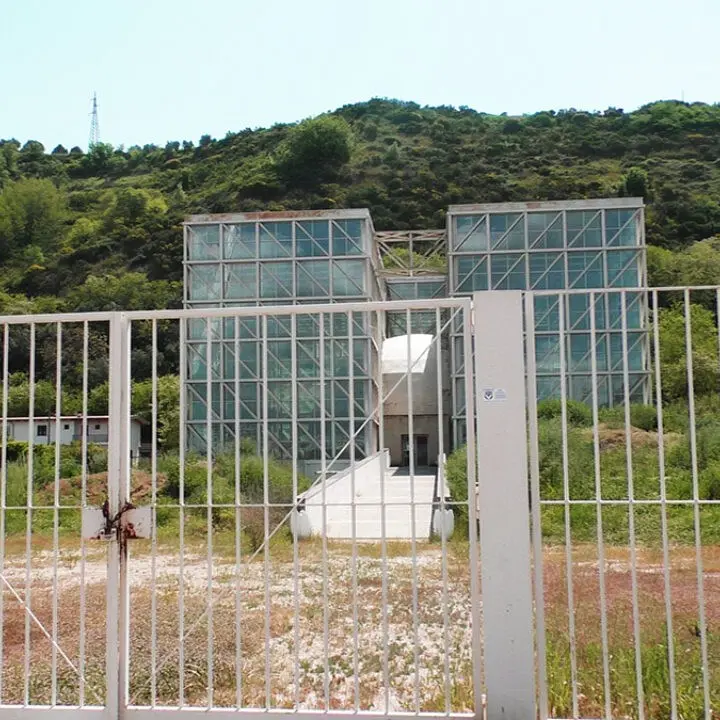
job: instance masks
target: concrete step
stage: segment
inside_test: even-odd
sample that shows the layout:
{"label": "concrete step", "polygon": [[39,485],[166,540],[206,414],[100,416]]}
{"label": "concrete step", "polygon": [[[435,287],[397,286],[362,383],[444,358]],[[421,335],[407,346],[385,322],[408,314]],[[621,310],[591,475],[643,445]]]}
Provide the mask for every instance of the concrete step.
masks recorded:
{"label": "concrete step", "polygon": [[[355,527],[354,538],[359,539],[378,539],[382,538],[382,504],[384,495],[385,511],[385,537],[389,539],[425,539],[429,538],[435,485],[435,475],[417,475],[412,479],[407,475],[398,475],[393,467],[392,473],[386,473],[383,492],[383,482],[378,474],[356,473],[353,493],[352,473],[336,481],[326,494],[326,513],[323,513],[322,495],[318,494],[309,499],[306,508],[313,534],[321,535],[323,531],[323,518],[325,514],[327,524],[325,530],[328,537],[349,539],[353,537],[352,507],[353,499],[355,506]],[[415,503],[414,515],[415,527],[413,532],[412,499]]]}

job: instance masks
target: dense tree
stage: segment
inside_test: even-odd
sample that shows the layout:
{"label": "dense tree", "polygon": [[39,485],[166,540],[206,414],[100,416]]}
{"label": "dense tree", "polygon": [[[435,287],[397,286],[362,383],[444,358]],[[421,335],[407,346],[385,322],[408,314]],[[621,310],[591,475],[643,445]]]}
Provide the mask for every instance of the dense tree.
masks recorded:
{"label": "dense tree", "polygon": [[0,260],[8,258],[30,248],[36,248],[42,251],[49,251],[60,244],[67,211],[65,194],[56,188],[50,180],[24,179],[6,185],[0,193]]}
{"label": "dense tree", "polygon": [[[651,103],[630,114],[616,107],[597,114],[575,110],[545,111],[522,117],[493,116],[467,108],[432,107],[386,99],[373,99],[294,125],[231,132],[219,140],[203,135],[198,149],[188,141],[123,149],[100,143],[86,154],[76,145],[67,154],[59,144],[50,155],[37,141],[0,140],[0,305],[21,313],[43,308],[94,310],[152,307],[179,303],[182,272],[182,218],[188,213],[320,208],[369,207],[377,229],[443,227],[446,206],[455,203],[641,195],[647,204],[650,284],[720,283],[720,205],[720,106],[674,102]],[[710,309],[714,298],[708,293],[693,299]],[[148,356],[137,356],[136,361],[148,372]]]}
{"label": "dense tree", "polygon": [[[689,391],[687,360],[686,329],[687,318],[683,304],[678,304],[673,307],[661,310],[659,319],[660,341],[660,359],[662,374],[662,385],[664,398],[669,401],[688,397]],[[693,388],[696,394],[702,395],[718,390],[718,356],[717,329],[713,312],[698,305],[691,304],[689,314],[691,333],[693,368]]]}
{"label": "dense tree", "polygon": [[649,191],[649,181],[647,172],[643,169],[638,167],[632,167],[624,177],[623,187],[624,195],[630,197],[634,197],[647,198]]}
{"label": "dense tree", "polygon": [[277,154],[277,163],[281,174],[291,182],[306,185],[314,185],[335,179],[339,170],[350,160],[351,150],[351,133],[349,124],[343,119],[327,115],[313,119],[306,120],[290,130],[287,139],[279,148]]}
{"label": "dense tree", "polygon": [[176,306],[182,294],[179,284],[166,281],[151,281],[141,273],[132,272],[119,275],[91,276],[81,285],[67,294],[66,303],[69,310],[74,312],[158,309]]}

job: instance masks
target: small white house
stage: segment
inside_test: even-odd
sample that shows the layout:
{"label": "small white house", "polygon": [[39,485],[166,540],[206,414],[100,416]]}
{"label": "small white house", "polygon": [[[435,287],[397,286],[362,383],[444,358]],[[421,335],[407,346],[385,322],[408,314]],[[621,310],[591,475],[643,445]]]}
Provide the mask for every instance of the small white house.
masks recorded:
{"label": "small white house", "polygon": [[[86,424],[87,442],[102,445],[108,445],[109,425],[109,416],[71,416],[34,417],[32,421],[29,417],[8,417],[7,422],[7,435],[10,439],[29,443],[32,431],[34,445],[47,445],[54,444],[59,433],[60,444],[66,445],[82,441],[83,429]],[[141,443],[141,429],[144,423],[134,417],[131,421],[130,451],[132,460],[136,460],[140,457]]]}

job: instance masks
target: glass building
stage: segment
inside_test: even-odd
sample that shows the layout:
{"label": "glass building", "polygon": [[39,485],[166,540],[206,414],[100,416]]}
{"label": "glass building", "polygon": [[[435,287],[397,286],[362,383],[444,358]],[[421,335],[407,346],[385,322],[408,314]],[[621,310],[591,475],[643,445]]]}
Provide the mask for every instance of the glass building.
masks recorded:
{"label": "glass building", "polygon": [[[355,313],[351,340],[347,314],[325,315],[322,329],[317,314],[229,319],[221,322],[189,321],[186,333],[187,440],[189,448],[204,451],[206,444],[208,401],[208,346],[210,350],[213,447],[234,442],[235,430],[259,446],[264,419],[262,384],[268,387],[267,418],[270,456],[287,457],[292,444],[293,401],[297,408],[298,454],[305,467],[322,457],[321,438],[322,407],[330,422],[326,424],[325,457],[350,457],[351,420],[359,427],[374,408],[378,359],[374,320],[369,313]],[[341,210],[204,216],[192,216],[185,224],[185,305],[190,308],[312,304],[383,299],[371,218],[367,210]],[[356,437],[355,458],[362,458],[373,449],[374,428],[371,422]],[[296,401],[292,397],[293,369],[299,380]],[[210,344],[207,339],[208,328],[212,334]]]}
{"label": "glass building", "polygon": [[[536,352],[539,398],[558,397],[564,373],[568,397],[587,402],[591,399],[591,311],[595,316],[599,403],[609,405],[624,401],[623,302],[624,307],[630,398],[646,402],[648,385],[645,293],[598,293],[591,309],[590,289],[643,287],[646,279],[643,201],[636,198],[605,199],[450,206],[445,230],[375,232],[368,210],[344,210],[192,216],[185,223],[185,307],[201,308],[428,298],[464,295],[487,290],[539,290],[535,298]],[[207,412],[211,404],[213,445],[234,440],[236,424],[243,436],[259,443],[263,420],[261,384],[268,382],[267,418],[272,455],[286,456],[291,443],[291,382],[294,363],[300,380],[297,401],[300,460],[309,465],[321,459],[320,428],[323,403],[327,419],[326,456],[349,458],[348,444],[352,422],[358,427],[375,412],[379,374],[379,348],[384,338],[410,333],[435,334],[438,320],[435,311],[411,312],[388,312],[381,328],[374,313],[355,313],[351,342],[346,315],[326,316],[322,334],[316,316],[299,314],[296,320],[275,317],[189,323],[186,333],[187,434],[189,446],[202,451],[206,444]],[[442,339],[448,359],[448,424],[455,444],[463,443],[465,419],[461,328],[453,321]],[[376,422],[368,422],[356,438],[355,457],[360,458],[376,450]],[[208,396],[208,330],[212,333],[210,365],[212,400]],[[320,373],[321,333],[325,363],[324,385]],[[560,351],[561,330],[566,339],[564,369]],[[266,350],[267,368],[261,361]]]}
{"label": "glass building", "polygon": [[[535,344],[539,399],[561,396],[561,376],[565,374],[567,397],[588,403],[592,401],[591,312],[591,293],[582,291],[607,288],[638,288],[646,283],[643,201],[636,198],[605,199],[451,206],[448,216],[449,291],[453,296],[488,290],[525,290],[548,291],[535,297]],[[598,401],[602,406],[624,402],[622,293],[598,293],[594,298],[596,363],[598,382]],[[625,294],[629,394],[632,402],[646,402],[648,369],[645,294],[640,292]],[[456,420],[463,395],[462,364],[458,329],[453,330],[453,368]],[[566,339],[564,373],[561,364],[560,342],[561,328]],[[573,293],[552,294],[553,290]]]}

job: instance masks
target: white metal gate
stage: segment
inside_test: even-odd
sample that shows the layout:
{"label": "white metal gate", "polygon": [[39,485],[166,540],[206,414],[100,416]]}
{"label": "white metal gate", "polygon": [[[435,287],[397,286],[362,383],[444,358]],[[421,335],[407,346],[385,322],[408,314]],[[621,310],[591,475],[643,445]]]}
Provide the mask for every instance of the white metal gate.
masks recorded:
{"label": "white metal gate", "polygon": [[[359,714],[465,716],[480,713],[482,697],[478,543],[476,525],[470,299],[3,318],[3,473],[1,570],[3,583],[0,716],[91,713],[110,717],[191,711],[318,715]],[[382,373],[383,341],[391,312],[394,325],[422,323],[427,340],[417,346],[411,337],[393,344],[406,347],[389,372]],[[23,358],[28,368],[27,446],[19,447],[18,389]],[[424,436],[429,460],[419,459],[416,441],[404,455],[393,445],[403,433]],[[53,412],[39,417],[35,393],[53,391]],[[468,451],[450,456],[452,431],[461,432]],[[176,395],[162,369],[180,367]],[[27,496],[10,499],[22,470]],[[50,469],[38,475],[38,461],[52,454]],[[22,514],[25,525],[6,522],[12,513]],[[316,502],[321,524],[308,525]],[[450,539],[450,511],[454,511],[455,539]],[[348,540],[334,540],[343,522]],[[24,627],[21,639],[14,637],[18,617]],[[335,493],[342,482],[349,489],[346,497]],[[65,425],[76,444],[65,445]],[[40,356],[37,335],[47,344]],[[49,526],[37,520],[47,511]]]}

